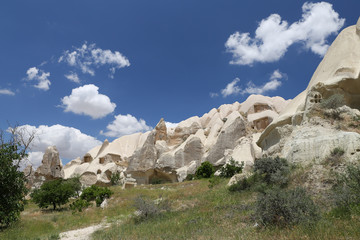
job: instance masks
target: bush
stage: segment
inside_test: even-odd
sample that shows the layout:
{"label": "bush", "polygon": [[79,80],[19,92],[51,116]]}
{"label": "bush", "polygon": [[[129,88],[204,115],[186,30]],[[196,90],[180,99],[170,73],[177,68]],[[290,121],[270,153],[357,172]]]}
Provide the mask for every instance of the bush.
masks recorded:
{"label": "bush", "polygon": [[2,225],[7,226],[14,222],[18,220],[20,216],[20,212],[24,210],[25,200],[25,196],[27,192],[25,185],[26,180],[24,174],[19,169],[19,164],[15,163],[20,160],[26,156],[25,151],[20,144],[10,144],[0,143],[0,210],[0,228]]}
{"label": "bush", "polygon": [[185,179],[185,181],[190,181],[195,179],[195,175],[193,174],[188,174]]}
{"label": "bush", "polygon": [[346,152],[341,148],[337,147],[331,151],[331,156],[341,156]]}
{"label": "bush", "polygon": [[263,158],[255,160],[254,167],[254,171],[255,173],[260,175],[262,179],[262,181],[269,185],[277,185],[281,187],[285,187],[288,183],[289,179],[290,171],[291,168],[287,160],[283,158],[275,157],[277,158]]}
{"label": "bush", "polygon": [[96,203],[96,205],[98,208],[105,199],[106,198],[110,198],[110,197],[113,193],[111,190],[105,187],[100,187],[95,185],[91,185],[93,186],[84,189],[80,197],[83,200],[85,200],[89,202],[91,201],[95,201]]}
{"label": "bush", "polygon": [[318,208],[307,194],[303,188],[298,188],[291,190],[285,190],[277,187],[266,191],[259,196],[256,202],[255,212],[255,216],[260,223],[264,226],[269,226],[271,225],[283,227],[286,226],[290,226],[300,224],[310,224],[316,222],[319,218],[319,212]]}
{"label": "bush", "polygon": [[76,189],[77,186],[74,181],[68,181],[61,179],[55,179],[57,180],[48,181],[43,184],[39,189],[34,190],[31,196],[34,202],[41,208],[46,208],[50,205],[52,205],[55,211],[57,205],[59,207],[68,202],[70,197],[76,197],[77,192]]}
{"label": "bush", "polygon": [[170,205],[168,201],[166,199],[165,201],[161,199],[159,201],[155,201],[150,199],[148,199],[143,196],[138,196],[134,201],[134,206],[136,209],[136,215],[135,220],[136,222],[140,222],[159,215],[163,213],[163,212],[167,212],[170,211]]}
{"label": "bush", "polygon": [[215,171],[213,166],[210,162],[206,161],[205,162],[204,161],[198,169],[197,169],[195,174],[196,178],[200,179],[203,178],[209,178],[213,175]]}
{"label": "bush", "polygon": [[118,185],[120,182],[120,172],[116,172],[112,173],[110,180],[111,184],[111,185],[115,186],[113,185]]}
{"label": "bush", "polygon": [[228,190],[232,192],[234,192],[238,191],[238,192],[251,189],[252,188],[257,191],[263,191],[260,189],[262,189],[264,184],[262,182],[261,176],[258,174],[255,173],[253,174],[247,178],[244,178],[240,180],[236,183],[230,186],[229,186]]}
{"label": "bush", "polygon": [[241,173],[244,165],[244,162],[241,162],[241,164],[239,164],[232,158],[231,158],[228,163],[221,167],[220,170],[220,177],[229,178],[238,173]]}
{"label": "bush", "polygon": [[82,212],[83,209],[88,207],[92,204],[91,203],[85,200],[81,199],[77,199],[77,200],[70,204],[70,208],[73,212],[73,213],[77,211],[80,212]]}
{"label": "bush", "polygon": [[342,174],[338,175],[336,182],[333,187],[333,196],[335,208],[332,212],[336,216],[350,216],[354,209],[357,209],[360,204],[360,165],[356,166],[352,166],[348,165],[346,171]]}
{"label": "bush", "polygon": [[323,99],[321,103],[321,107],[328,109],[335,109],[344,105],[345,105],[345,100],[343,95],[339,94],[334,94],[329,97],[330,98],[324,99]]}

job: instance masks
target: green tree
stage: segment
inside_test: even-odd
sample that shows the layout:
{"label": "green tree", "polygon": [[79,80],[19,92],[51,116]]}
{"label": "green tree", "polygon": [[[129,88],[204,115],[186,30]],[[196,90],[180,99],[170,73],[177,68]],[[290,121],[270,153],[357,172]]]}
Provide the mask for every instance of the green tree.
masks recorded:
{"label": "green tree", "polygon": [[229,178],[236,174],[241,173],[244,165],[244,162],[241,162],[241,164],[239,164],[232,158],[231,158],[228,163],[227,163],[223,166],[220,169],[220,177],[227,178]]}
{"label": "green tree", "polygon": [[2,144],[0,147],[0,192],[1,190],[0,199],[0,225],[4,225],[6,226],[19,219],[20,212],[24,210],[25,199],[24,198],[27,192],[25,185],[25,177],[23,172],[19,171],[19,166],[14,164],[14,160],[15,161],[24,157],[25,153],[20,150],[18,144]]}
{"label": "green tree", "polygon": [[34,202],[41,208],[46,208],[50,205],[52,205],[55,211],[57,205],[59,207],[68,202],[70,197],[77,197],[77,191],[76,186],[73,181],[66,180],[60,179],[55,179],[57,180],[52,180],[44,183],[39,189],[34,190],[31,196]]}
{"label": "green tree", "polygon": [[196,178],[200,179],[203,178],[209,178],[214,174],[215,170],[213,166],[210,162],[206,161],[204,161],[196,171],[195,174]]}
{"label": "green tree", "polygon": [[18,220],[20,216],[20,212],[24,210],[25,200],[25,196],[28,192],[25,185],[26,181],[26,177],[23,172],[20,171],[20,165],[23,159],[27,157],[26,151],[34,137],[34,133],[29,133],[25,136],[23,131],[19,131],[18,127],[13,127],[4,132],[0,129],[0,227],[5,227]]}
{"label": "green tree", "polygon": [[113,193],[111,190],[105,187],[100,187],[95,185],[91,185],[93,186],[84,189],[80,197],[80,198],[89,202],[91,201],[95,201],[98,208],[105,199],[106,198],[110,198],[110,197]]}

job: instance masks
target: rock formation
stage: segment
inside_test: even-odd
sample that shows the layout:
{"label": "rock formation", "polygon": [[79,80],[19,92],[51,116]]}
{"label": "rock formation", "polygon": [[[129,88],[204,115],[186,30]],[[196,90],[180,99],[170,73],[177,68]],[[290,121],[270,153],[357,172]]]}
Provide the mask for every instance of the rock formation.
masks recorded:
{"label": "rock formation", "polygon": [[[258,141],[258,145],[263,149],[263,153],[272,156],[278,155],[286,158],[293,162],[297,162],[310,161],[316,159],[322,159],[330,154],[331,150],[337,147],[344,149],[348,159],[352,160],[360,158],[360,135],[347,127],[340,128],[341,121],[333,121],[331,117],[325,116],[327,111],[336,111],[344,121],[347,119],[347,125],[360,114],[358,110],[360,107],[360,18],[357,25],[346,28],[339,35],[330,47],[328,51],[316,70],[307,88],[295,98],[290,103],[281,113],[264,131],[261,135]],[[321,104],[335,94],[344,95],[344,104],[348,106],[334,110],[324,110]]]}
{"label": "rock formation", "polygon": [[183,181],[188,174],[194,174],[198,166],[204,161],[208,161],[217,166],[221,166],[232,158],[239,163],[243,161],[246,167],[252,166],[254,159],[261,156],[261,149],[255,144],[259,137],[262,130],[277,117],[279,113],[289,102],[280,97],[267,97],[259,95],[252,95],[243,103],[225,104],[216,109],[215,108],[201,117],[195,116],[181,122],[174,128],[167,128],[164,119],[161,119],[153,130],[145,133],[138,133],[121,137],[110,143],[106,140],[103,144],[92,149],[81,159],[75,159],[64,166],[65,179],[77,174],[81,176],[81,180],[85,185],[100,184],[109,184],[112,172],[122,172],[124,186],[133,186],[135,179],[137,184],[148,184],[156,181],[169,182]]}
{"label": "rock formation", "polygon": [[58,178],[64,178],[64,172],[62,168],[63,166],[59,156],[59,153],[56,147],[57,146],[49,146],[46,150],[44,155],[43,156],[42,163],[37,169],[35,172],[35,176],[39,177],[41,176],[45,177],[46,180],[50,180]]}
{"label": "rock formation", "polygon": [[44,153],[41,165],[34,171],[31,165],[29,165],[23,170],[24,174],[27,179],[27,188],[32,188],[30,187],[36,188],[40,187],[44,181],[63,178],[65,177],[62,163],[56,146],[49,146]]}

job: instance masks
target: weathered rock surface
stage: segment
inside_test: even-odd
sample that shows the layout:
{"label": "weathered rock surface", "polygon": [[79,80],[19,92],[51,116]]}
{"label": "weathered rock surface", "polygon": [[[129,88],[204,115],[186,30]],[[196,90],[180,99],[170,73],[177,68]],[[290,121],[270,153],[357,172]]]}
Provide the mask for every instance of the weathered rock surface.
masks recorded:
{"label": "weathered rock surface", "polygon": [[77,175],[81,175],[81,180],[85,185],[98,184],[106,185],[110,183],[111,174],[116,171],[122,172],[124,187],[130,187],[139,184],[146,184],[156,182],[170,182],[183,181],[188,174],[194,174],[197,168],[203,161],[208,161],[217,166],[223,165],[232,158],[239,163],[243,161],[247,168],[252,167],[255,158],[261,157],[261,150],[255,143],[259,137],[259,133],[271,122],[289,102],[280,97],[267,97],[259,95],[252,95],[242,104],[236,102],[232,104],[224,104],[217,109],[213,109],[201,117],[195,116],[181,122],[174,128],[168,129],[163,118],[152,131],[120,137],[112,142],[105,141],[102,145],[91,149],[82,159],[78,158],[64,166],[65,178]]}
{"label": "weathered rock surface", "polygon": [[42,163],[37,169],[35,173],[35,176],[39,177],[41,176],[45,177],[46,180],[49,180],[59,178],[64,178],[64,174],[63,167],[62,163],[60,159],[58,150],[57,150],[56,146],[49,146],[46,150],[44,155],[43,156]]}
{"label": "weathered rock surface", "polygon": [[[357,109],[360,109],[360,20],[359,18],[357,25],[349,27],[342,31],[333,43],[313,75],[307,88],[289,103],[286,107],[280,114],[264,131],[261,135],[257,143],[263,149],[263,153],[270,156],[279,156],[287,158],[290,162],[303,162],[326,158],[334,148],[339,147],[345,151],[346,159],[349,161],[359,158],[360,144],[360,137],[357,124],[359,123],[358,117],[360,113]],[[336,109],[324,109],[320,104],[336,93],[343,96],[346,106]],[[338,119],[331,116],[339,116]],[[356,127],[348,127],[352,125]]]}

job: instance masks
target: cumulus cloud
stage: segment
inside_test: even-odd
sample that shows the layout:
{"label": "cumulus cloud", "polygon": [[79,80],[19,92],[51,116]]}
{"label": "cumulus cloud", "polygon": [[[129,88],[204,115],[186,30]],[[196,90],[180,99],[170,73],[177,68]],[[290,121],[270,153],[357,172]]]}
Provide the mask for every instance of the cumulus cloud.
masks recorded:
{"label": "cumulus cloud", "polygon": [[133,116],[129,114],[125,115],[118,114],[120,115],[115,116],[115,120],[109,124],[108,124],[106,132],[102,131],[101,130],[100,134],[110,137],[118,137],[135,133],[148,131],[152,129],[150,126],[146,125],[146,122],[142,119],[137,119]]}
{"label": "cumulus cloud", "polygon": [[12,96],[16,94],[12,91],[8,89],[0,89],[0,95],[8,95]]}
{"label": "cumulus cloud", "polygon": [[65,112],[72,112],[76,114],[81,114],[90,116],[94,119],[102,118],[109,114],[113,112],[117,104],[111,102],[109,97],[105,95],[99,93],[99,88],[93,84],[89,84],[73,89],[71,95],[65,97],[61,99],[62,103],[65,108]]}
{"label": "cumulus cloud", "polygon": [[74,73],[72,72],[70,73],[65,75],[66,78],[71,81],[76,83],[80,83],[80,80],[77,74],[78,73]]}
{"label": "cumulus cloud", "polygon": [[[223,89],[220,91],[222,96],[225,97],[232,95],[245,94],[265,94],[266,92],[273,91],[277,89],[281,86],[282,82],[280,81],[283,79],[287,79],[287,75],[279,70],[277,69],[270,75],[270,79],[265,84],[258,86],[251,82],[251,81],[246,84],[246,87],[241,87],[239,84],[241,79],[237,78],[236,78],[231,82]],[[219,95],[216,93],[210,93],[210,97],[215,97]]]}
{"label": "cumulus cloud", "polygon": [[35,67],[31,67],[33,68],[29,68],[26,73],[27,75],[26,80],[31,81],[37,81],[37,84],[33,86],[44,91],[45,91],[49,90],[51,83],[49,79],[48,78],[50,77],[50,73],[49,72],[45,72]]}
{"label": "cumulus cloud", "polygon": [[275,70],[270,77],[270,80],[263,85],[261,86],[257,86],[251,82],[248,83],[246,89],[242,91],[242,94],[263,94],[269,91],[273,91],[280,87],[282,83],[280,80],[281,79],[285,79],[287,78],[286,74],[283,73],[278,70]]}
{"label": "cumulus cloud", "polygon": [[23,125],[18,128],[22,129],[25,134],[35,132],[35,137],[30,147],[31,152],[29,154],[28,160],[36,167],[40,165],[44,153],[47,147],[55,145],[60,153],[60,157],[72,160],[77,157],[81,157],[87,152],[94,147],[101,144],[100,141],[93,137],[83,133],[79,130],[75,128],[59,125],[55,125],[51,126],[43,125],[37,126],[39,127],[28,125]]}
{"label": "cumulus cloud", "polygon": [[240,93],[240,89],[237,85],[240,81],[240,79],[239,78],[235,78],[233,81],[228,84],[227,85],[225,88],[221,90],[221,93],[223,97],[226,97],[230,95],[235,95]]}
{"label": "cumulus cloud", "polygon": [[58,62],[64,62],[73,67],[79,68],[83,73],[92,75],[94,77],[95,73],[94,67],[95,68],[106,65],[110,66],[109,71],[112,78],[116,70],[122,68],[130,66],[130,63],[128,59],[118,51],[104,50],[100,48],[97,48],[95,44],[90,44],[84,43],[80,48],[76,48],[72,51],[68,50],[64,52],[62,56],[58,60]]}
{"label": "cumulus cloud", "polygon": [[283,57],[289,47],[296,43],[303,43],[305,48],[310,50],[314,53],[323,56],[326,52],[329,46],[326,40],[329,36],[338,32],[344,25],[345,19],[339,18],[339,14],[334,11],[332,4],[325,2],[313,3],[305,2],[302,7],[303,14],[300,20],[289,25],[287,21],[281,19],[281,15],[273,14],[267,18],[262,20],[255,32],[255,37],[251,38],[249,33],[236,32],[230,36],[225,44],[227,51],[233,54],[233,58],[230,64],[243,65],[251,65],[255,62],[274,62]]}
{"label": "cumulus cloud", "polygon": [[166,127],[169,128],[175,128],[178,124],[179,123],[174,123],[165,121]]}

